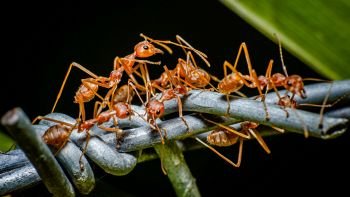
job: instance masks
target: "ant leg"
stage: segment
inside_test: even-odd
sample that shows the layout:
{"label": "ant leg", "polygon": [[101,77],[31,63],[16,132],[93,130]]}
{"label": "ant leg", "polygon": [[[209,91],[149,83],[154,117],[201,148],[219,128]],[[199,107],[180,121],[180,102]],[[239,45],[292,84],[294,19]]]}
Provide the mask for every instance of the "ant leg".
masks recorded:
{"label": "ant leg", "polygon": [[[224,73],[227,73],[227,67],[229,67],[230,68],[232,72],[236,73],[240,77],[242,81],[247,87],[251,88],[255,88],[255,86],[258,90],[260,98],[261,96],[261,100],[263,103],[266,116],[265,118],[267,122],[270,119],[269,114],[267,110],[267,106],[265,100],[265,96],[262,92],[261,86],[256,73],[254,69],[252,69],[250,62],[248,51],[246,51],[246,48],[243,47],[246,45],[240,45],[245,49],[246,58],[249,70],[251,80],[253,80],[253,82],[249,84],[250,83],[246,80],[247,78],[243,76],[234,68],[238,65],[237,64],[239,56],[237,56],[235,66],[233,66],[228,62],[226,60],[224,63]],[[270,60],[270,64],[272,64],[274,60]],[[239,55],[241,52],[241,48],[240,46]]]}
{"label": "ant leg", "polygon": [[322,104],[323,106],[320,111],[320,119],[318,127],[321,128],[323,128],[323,123],[324,115],[323,117],[325,106],[329,97],[333,84],[333,82],[332,82],[328,91],[326,95]]}
{"label": "ant leg", "polygon": [[66,74],[63,82],[62,83],[61,87],[57,96],[56,95],[56,100],[53,107],[51,111],[51,113],[53,113],[61,96],[62,93],[67,80],[73,66],[78,68],[89,75],[94,78],[98,78],[99,77],[92,72],[81,65],[77,63],[73,62],[74,63],[71,63]]}
{"label": "ant leg", "polygon": [[131,86],[134,92],[135,92],[142,104],[143,105],[145,105],[143,100],[138,92],[137,88],[136,87],[134,83],[133,85],[133,83],[129,78],[128,85],[128,91],[127,95],[128,94],[127,100],[126,102],[130,104],[132,103],[130,103],[131,101],[131,97],[130,99],[131,95],[130,91],[131,93],[130,86]]}
{"label": "ant leg", "polygon": [[[264,108],[266,115],[265,117],[266,121],[269,121],[270,117],[268,112],[267,107],[265,100],[265,94],[262,93],[261,87],[256,73],[254,69],[252,71],[252,75],[254,80],[257,85],[255,86],[258,88],[259,94],[262,98],[261,99],[262,103],[263,101]],[[272,60],[270,62],[272,65]]]}
{"label": "ant leg", "polygon": [[120,68],[121,66],[120,57],[117,56],[117,58],[116,56],[114,60],[113,63],[114,61],[113,65],[113,69],[116,70]]}
{"label": "ant leg", "polygon": [[186,126],[187,127],[186,131],[189,132],[190,132],[190,128],[186,120],[184,119],[182,111],[182,102],[180,96],[176,95],[178,103],[179,115],[179,116]]}
{"label": "ant leg", "polygon": [[[226,93],[225,97],[226,95],[227,105],[227,110],[225,116],[229,116],[230,114],[229,115],[230,107],[230,103],[229,94],[227,93]],[[225,61],[223,65],[224,71],[224,78],[228,77],[227,76],[227,65],[231,65],[232,66],[229,62]]]}
{"label": "ant leg", "polygon": [[249,128],[248,130],[253,137],[257,139],[258,142],[267,153],[270,154],[271,152],[268,147],[259,133],[260,132],[258,132],[254,129]]}
{"label": "ant leg", "polygon": [[[112,105],[114,104],[114,98],[115,92],[118,87],[118,84],[120,83],[115,83],[110,89],[105,96],[97,112],[97,114],[100,114],[103,109],[103,107],[104,109],[107,103],[109,109],[112,109]],[[110,101],[111,96],[112,98]]]}
{"label": "ant leg", "polygon": [[93,119],[94,117],[95,119],[97,115],[100,114],[100,108],[102,110],[104,107],[104,103],[99,101],[96,101],[94,105]]}
{"label": "ant leg", "polygon": [[216,125],[229,131],[241,137],[246,139],[250,139],[250,135],[246,135],[233,129],[232,128],[221,124],[213,121],[206,118],[202,115],[200,113],[201,118],[202,118],[206,121]]}
{"label": "ant leg", "polygon": [[276,33],[274,33],[274,37],[275,36],[278,43],[279,49],[279,51],[281,63],[285,76],[288,77],[288,75],[286,67],[284,63],[284,60],[282,50],[282,46],[281,42],[278,37]]}
{"label": "ant leg", "polygon": [[227,107],[227,108],[225,116],[229,117],[230,115],[230,100],[229,96],[231,95],[227,94],[226,93]]}
{"label": "ant leg", "polygon": [[280,108],[285,112],[286,116],[286,118],[289,118],[289,113],[286,109],[286,106],[281,106]]}
{"label": "ant leg", "polygon": [[75,127],[75,125],[69,123],[54,119],[42,116],[37,116],[32,122],[33,125],[36,121],[41,120],[46,120],[56,123],[65,125],[71,127]]}
{"label": "ant leg", "polygon": [[123,130],[118,128],[111,128],[100,126],[98,126],[99,128],[104,130],[105,131],[110,132],[114,132],[116,135],[116,148],[119,149],[121,145],[121,141],[124,136]]}
{"label": "ant leg", "polygon": [[[161,130],[156,122],[155,125],[153,126],[155,126],[157,131],[158,131],[159,134],[161,139],[161,143],[164,144],[165,144],[165,143],[164,139],[165,139],[167,135],[166,130],[163,131],[165,131],[164,136],[163,138],[163,136]],[[155,123],[155,120],[154,121]]]}
{"label": "ant leg", "polygon": [[232,162],[232,161],[220,153],[214,148],[201,140],[197,137],[195,137],[196,140],[203,145],[208,148],[220,157],[230,164],[235,167],[239,167],[241,163],[242,154],[243,144],[243,140],[241,137],[240,139],[239,152],[238,156],[237,163]]}
{"label": "ant leg", "polygon": [[246,45],[245,42],[242,42],[239,48],[236,58],[235,63],[233,67],[233,70],[232,71],[236,70],[236,66],[238,65],[238,61],[240,57],[242,50],[242,48],[245,55],[245,57],[249,71],[250,77],[251,75],[252,68],[250,59],[248,50]]}
{"label": "ant leg", "polygon": [[84,122],[86,120],[86,116],[85,111],[84,102],[81,100],[78,101],[79,107],[79,118],[78,116],[79,119],[82,118],[82,122]]}
{"label": "ant leg", "polygon": [[309,132],[307,127],[304,121],[300,116],[299,113],[294,109],[296,108],[292,108],[297,117],[300,121],[303,126],[304,134],[305,138],[308,138],[309,136]]}
{"label": "ant leg", "polygon": [[[208,67],[210,67],[211,66],[207,59],[206,60],[207,56],[205,53],[204,53],[198,50],[193,47],[179,35],[176,35],[176,39],[181,46],[180,46],[185,52],[186,53],[185,47],[186,48],[193,51],[194,52],[203,60]],[[189,47],[186,47],[182,44],[184,44]]]}
{"label": "ant leg", "polygon": [[280,133],[284,133],[286,131],[284,129],[273,126],[269,126]]}

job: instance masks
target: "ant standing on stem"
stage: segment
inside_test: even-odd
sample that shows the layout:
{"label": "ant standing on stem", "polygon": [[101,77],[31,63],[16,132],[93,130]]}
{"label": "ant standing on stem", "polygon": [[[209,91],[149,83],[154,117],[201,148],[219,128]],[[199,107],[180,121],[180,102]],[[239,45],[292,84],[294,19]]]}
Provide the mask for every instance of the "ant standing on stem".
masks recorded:
{"label": "ant standing on stem", "polygon": [[[220,81],[218,81],[218,92],[225,94],[226,96],[228,106],[226,114],[229,115],[230,107],[230,101],[229,94],[233,92],[234,92],[244,97],[246,97],[247,96],[241,94],[239,91],[244,85],[250,88],[257,88],[259,92],[259,96],[263,99],[261,99],[264,105],[264,107],[266,114],[266,120],[269,120],[269,115],[265,101],[265,97],[263,93],[262,94],[262,89],[258,78],[256,72],[252,67],[249,55],[248,49],[245,43],[243,42],[240,46],[237,54],[234,66],[233,66],[227,61],[225,61],[223,66],[224,70],[224,78]],[[242,50],[243,50],[248,68],[249,70],[249,75],[244,75],[237,71],[236,68],[238,64],[238,61],[241,55]],[[231,68],[232,73],[231,74],[227,74],[227,67]]]}
{"label": "ant standing on stem", "polygon": [[[152,64],[160,64],[160,62],[153,62],[145,60],[139,60],[135,58],[147,58],[159,53],[163,54],[163,51],[155,47],[149,42],[146,40],[136,44],[134,48],[134,52],[122,58],[118,57],[115,58],[113,70],[111,72],[109,77],[98,76],[84,67],[74,62],[70,65],[64,79],[51,112],[54,112],[55,108],[62,93],[66,82],[73,66],[79,69],[88,74],[91,78],[82,79],[82,83],[76,93],[74,98],[74,102],[79,104],[79,118],[82,117],[82,121],[84,122],[86,118],[84,106],[84,103],[92,100],[96,94],[102,101],[101,108],[103,108],[104,104],[115,91],[117,86],[120,82],[123,72],[126,71],[130,78],[136,83],[138,82],[135,79],[132,74],[137,68],[133,68],[134,63],[137,62]],[[97,93],[99,86],[110,89],[104,98]],[[94,112],[95,115],[98,112]]]}
{"label": "ant standing on stem", "polygon": [[[333,86],[333,82],[325,80],[313,78],[303,78],[298,75],[294,75],[288,76],[287,69],[284,63],[282,51],[282,45],[280,40],[278,39],[277,34],[273,34],[276,38],[278,43],[281,63],[284,73],[285,74],[276,73],[271,76],[272,64],[268,67],[266,72],[265,81],[269,81],[267,87],[272,87],[265,90],[273,88],[279,100],[277,104],[283,107],[287,117],[289,116],[289,112],[284,109],[287,108],[296,109],[297,107],[302,106],[321,107],[320,113],[320,117],[319,128],[323,127],[322,123],[323,121],[323,115],[325,107],[331,107],[337,103],[346,96],[342,97],[331,104],[326,104],[332,87]],[[323,101],[322,105],[307,103],[301,104],[297,104],[295,97],[296,94],[303,99],[307,97],[306,92],[304,89],[304,85],[303,80],[320,81],[326,81],[331,83],[329,90]],[[296,114],[299,118],[301,122],[304,126],[304,135],[306,139],[309,135],[309,132],[303,120],[299,116],[297,112],[295,111]],[[279,93],[276,87],[281,87],[282,85],[286,90],[285,94],[282,97]],[[288,95],[289,91],[292,95]]]}
{"label": "ant standing on stem", "polygon": [[129,105],[129,104],[122,102],[118,102],[112,106],[112,108],[97,115],[95,118],[87,120],[81,123],[77,121],[75,125],[61,121],[50,118],[39,116],[35,120],[46,120],[54,122],[58,124],[52,126],[46,131],[42,137],[46,144],[51,145],[57,149],[56,154],[63,148],[69,139],[70,134],[74,129],[78,128],[78,133],[85,131],[86,133],[86,142],[79,160],[80,165],[83,170],[82,157],[85,153],[87,149],[88,143],[90,139],[90,129],[96,124],[100,128],[106,131],[115,132],[117,136],[117,142],[122,136],[122,130],[118,128],[108,128],[100,126],[103,123],[109,121],[112,117],[116,126],[117,124],[117,119],[123,119],[128,117],[133,113]]}
{"label": "ant standing on stem", "polygon": [[[231,160],[224,156],[215,149],[206,143],[201,140],[197,137],[195,137],[196,140],[212,151],[234,167],[239,167],[241,163],[243,147],[243,139],[252,139],[252,135],[256,139],[263,149],[269,154],[272,152],[270,150],[259,133],[256,129],[260,124],[254,122],[246,121],[240,123],[241,129],[238,131],[231,127],[223,125],[214,121],[208,119],[201,115],[202,118],[207,121],[218,126],[219,127],[215,129],[210,133],[209,133],[207,137],[207,141],[209,144],[221,147],[225,147],[230,146],[236,144],[239,139],[239,145],[238,158],[236,163],[232,162]],[[278,132],[284,132],[280,129],[276,129]]]}

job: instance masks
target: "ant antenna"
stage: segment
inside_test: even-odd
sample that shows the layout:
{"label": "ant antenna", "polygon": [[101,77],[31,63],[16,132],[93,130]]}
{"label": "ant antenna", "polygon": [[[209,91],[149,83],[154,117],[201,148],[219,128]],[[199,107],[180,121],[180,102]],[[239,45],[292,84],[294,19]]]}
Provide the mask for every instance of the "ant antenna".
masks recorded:
{"label": "ant antenna", "polygon": [[172,54],[173,52],[171,48],[162,43],[147,36],[142,33],[140,33],[140,36],[144,38],[146,42],[147,41],[148,41],[152,43],[153,42],[162,47],[166,50],[167,50],[169,54]]}
{"label": "ant antenna", "polygon": [[281,61],[283,70],[286,76],[287,78],[288,76],[288,75],[286,67],[284,63],[283,55],[282,50],[282,46],[281,42],[276,33],[272,34],[275,36],[278,43],[280,56]]}

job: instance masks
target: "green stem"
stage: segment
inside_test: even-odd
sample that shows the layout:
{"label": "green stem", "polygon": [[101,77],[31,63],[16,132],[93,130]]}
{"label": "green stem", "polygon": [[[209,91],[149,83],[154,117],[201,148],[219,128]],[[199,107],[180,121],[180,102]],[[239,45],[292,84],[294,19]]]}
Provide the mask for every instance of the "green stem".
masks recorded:
{"label": "green stem", "polygon": [[192,175],[188,166],[187,165],[181,150],[174,141],[170,141],[163,145],[158,145],[154,146],[155,149],[161,160],[163,166],[167,173],[168,177],[172,184],[177,196],[201,196],[197,187],[195,178]]}

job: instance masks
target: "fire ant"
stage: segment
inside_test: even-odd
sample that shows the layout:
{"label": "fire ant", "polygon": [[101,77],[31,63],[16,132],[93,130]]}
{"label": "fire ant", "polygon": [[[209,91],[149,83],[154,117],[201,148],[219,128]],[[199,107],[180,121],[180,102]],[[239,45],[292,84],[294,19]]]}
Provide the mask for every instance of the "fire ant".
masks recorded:
{"label": "fire ant", "polygon": [[[198,138],[196,137],[195,139],[218,155],[231,165],[235,167],[239,167],[241,163],[242,154],[243,146],[243,139],[252,139],[252,135],[256,139],[263,149],[269,154],[272,152],[270,150],[259,133],[256,129],[260,124],[253,122],[249,121],[245,121],[240,123],[241,128],[238,132],[230,126],[225,126],[219,123],[210,120],[206,118],[201,115],[201,117],[205,120],[218,126],[220,126],[207,135],[207,141],[209,144],[221,147],[225,147],[230,146],[236,144],[239,139],[239,147],[238,158],[236,164],[229,159],[224,156],[212,147]],[[284,132],[285,131],[278,128],[273,128],[280,132]]]}
{"label": "fire ant", "polygon": [[101,126],[101,124],[108,121],[113,118],[115,125],[117,125],[117,119],[123,119],[129,117],[132,113],[130,106],[127,103],[120,102],[113,104],[112,109],[99,113],[95,118],[80,122],[79,117],[75,125],[65,122],[42,116],[38,116],[33,122],[37,120],[46,120],[54,122],[59,124],[52,126],[45,132],[43,136],[43,140],[48,144],[58,149],[56,154],[62,149],[67,142],[72,131],[77,128],[79,133],[86,131],[86,142],[79,160],[80,165],[83,170],[82,162],[81,164],[82,157],[85,153],[87,149],[88,143],[90,139],[90,129],[96,124],[100,128],[106,131],[115,132],[117,136],[118,141],[122,136],[122,130],[118,128],[106,128]]}
{"label": "fire ant", "polygon": [[[289,116],[288,112],[284,109],[288,107],[294,109],[298,108],[300,106],[304,106],[321,107],[320,113],[320,117],[319,128],[323,127],[322,123],[323,121],[323,115],[325,107],[331,107],[340,101],[343,97],[340,98],[331,104],[326,104],[332,87],[334,83],[331,82],[329,90],[323,101],[322,105],[312,104],[307,103],[301,104],[297,104],[295,97],[296,94],[303,98],[307,97],[305,92],[304,87],[303,81],[307,80],[318,81],[327,81],[322,79],[310,78],[303,78],[298,75],[294,75],[288,76],[287,69],[284,63],[282,51],[282,47],[281,42],[278,38],[276,34],[274,34],[278,42],[280,57],[282,67],[285,75],[278,73],[271,76],[272,64],[267,68],[266,77],[264,78],[270,79],[268,87],[266,90],[273,88],[276,94],[279,99],[277,103],[278,105],[282,106],[285,112],[287,117]],[[304,135],[306,139],[309,135],[308,130],[303,120],[299,118],[301,122],[304,126]],[[283,96],[280,95],[276,87],[279,87],[282,86],[287,90]],[[292,95],[290,96],[288,95],[289,91]],[[297,116],[299,116],[296,111],[295,112]]]}
{"label": "fire ant", "polygon": [[[171,87],[167,89],[164,89],[154,84],[152,86],[149,76],[148,70],[146,66],[141,65],[140,67],[145,86],[146,92],[146,102],[143,102],[141,98],[140,99],[146,110],[145,114],[147,118],[147,122],[155,129],[159,132],[161,139],[163,145],[164,143],[164,137],[165,139],[167,134],[165,130],[165,136],[162,135],[161,130],[156,123],[156,119],[162,116],[164,112],[164,101],[171,100],[169,99],[177,98],[178,102],[179,110],[179,116],[183,121],[188,129],[189,127],[186,121],[183,117],[182,110],[182,103],[179,94],[184,96],[187,92],[187,88],[179,83],[176,83],[173,79],[169,71],[165,65],[164,68],[166,73],[169,78]],[[156,88],[160,90],[162,94],[159,99],[154,98],[156,97],[153,91],[153,88]],[[136,87],[130,82],[130,86],[136,91]],[[151,99],[151,95],[153,96]]]}
{"label": "fire ant", "polygon": [[[54,111],[59,99],[61,95],[66,82],[72,68],[75,67],[79,69],[88,74],[91,78],[82,79],[82,83],[76,93],[74,98],[74,102],[79,104],[79,117],[82,117],[82,120],[85,121],[85,114],[84,103],[92,100],[96,95],[104,102],[105,102],[104,98],[97,93],[99,86],[110,89],[106,96],[107,98],[112,95],[120,82],[124,70],[137,85],[136,79],[132,75],[137,68],[133,68],[135,62],[138,62],[152,64],[160,64],[160,62],[153,62],[146,60],[139,60],[135,58],[147,58],[159,53],[163,54],[163,51],[157,48],[152,44],[146,40],[136,44],[134,48],[134,52],[122,58],[118,57],[115,58],[114,63],[113,69],[108,77],[98,76],[81,65],[74,62],[70,65],[64,79],[51,112]],[[96,112],[93,113],[96,114]]]}
{"label": "fire ant", "polygon": [[[217,90],[221,93],[225,94],[227,100],[228,106],[226,114],[229,115],[230,107],[230,103],[229,105],[230,100],[229,95],[233,92],[234,92],[242,96],[247,97],[238,91],[244,86],[244,85],[250,88],[257,88],[259,92],[259,94],[262,98],[262,102],[263,102],[266,114],[266,120],[269,120],[269,115],[268,113],[264,95],[262,92],[262,87],[258,77],[257,76],[256,72],[252,67],[248,51],[248,49],[245,43],[244,42],[240,45],[236,59],[233,67],[228,61],[225,61],[223,65],[224,71],[224,77],[218,84]],[[249,70],[249,75],[244,75],[237,71],[236,68],[239,59],[242,51],[242,48],[245,55],[246,62]],[[231,68],[232,73],[231,74],[227,74],[227,67]]]}
{"label": "fire ant", "polygon": [[[172,76],[178,80],[183,82],[192,89],[201,89],[209,85],[213,88],[215,89],[215,88],[210,82],[211,78],[214,78],[210,74],[203,69],[199,68],[196,63],[192,54],[190,51],[188,51],[186,61],[180,58],[179,57],[178,62],[176,66],[173,70],[169,70],[169,72]],[[166,71],[164,71],[158,79],[152,80],[152,86],[159,86],[163,88],[167,88],[169,84],[170,80]]]}
{"label": "fire ant", "polygon": [[158,101],[159,102],[163,103],[165,101],[175,98],[177,99],[178,105],[179,116],[182,120],[188,129],[189,131],[189,127],[188,124],[184,118],[183,117],[182,103],[181,99],[179,95],[186,95],[188,91],[187,87],[183,85],[178,81],[177,81],[173,78],[172,74],[167,67],[168,66],[163,66],[163,67],[165,71],[168,76],[170,84],[170,88],[166,89],[160,88],[162,87],[156,87],[161,90],[162,95]]}
{"label": "fire ant", "polygon": [[[215,87],[210,84],[211,75],[204,70],[198,67],[191,52],[192,51],[194,52],[205,62],[208,67],[210,67],[210,64],[208,60],[206,55],[202,52],[194,48],[186,41],[178,35],[176,37],[178,43],[170,42],[172,41],[167,41],[157,40],[157,42],[176,45],[181,47],[184,51],[187,57],[185,61],[183,58],[178,58],[178,62],[174,70],[169,70],[172,76],[178,77],[179,80],[182,81],[192,88],[202,88],[208,85]],[[152,86],[156,85],[166,89],[169,84],[169,80],[167,72],[163,72],[159,78],[152,81]],[[147,39],[154,40],[146,36],[142,35]],[[192,50],[188,52],[187,50]]]}

